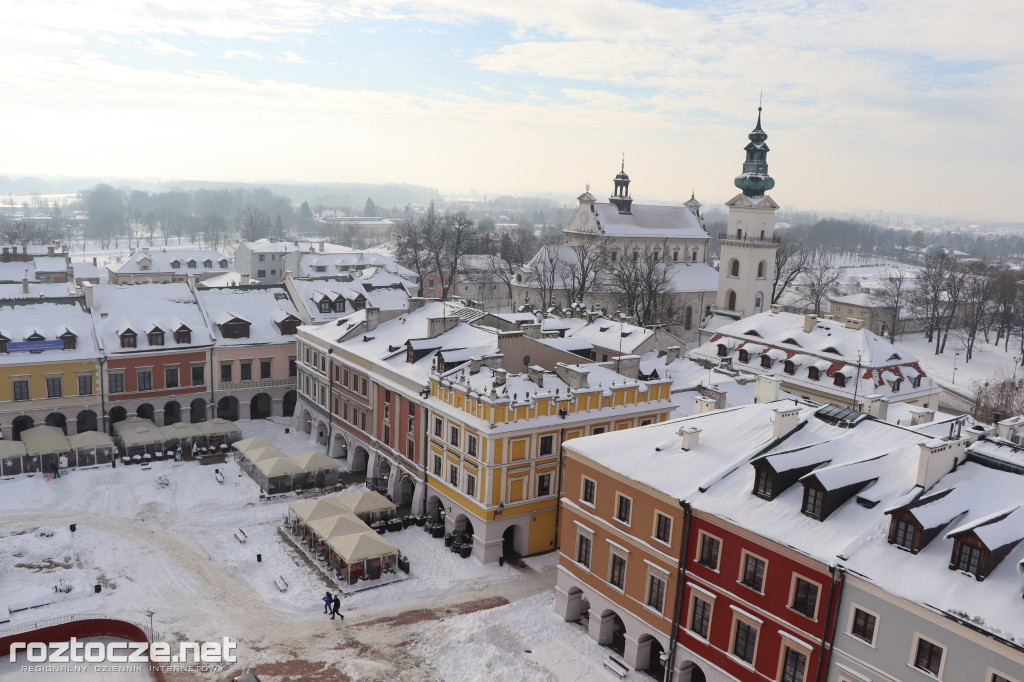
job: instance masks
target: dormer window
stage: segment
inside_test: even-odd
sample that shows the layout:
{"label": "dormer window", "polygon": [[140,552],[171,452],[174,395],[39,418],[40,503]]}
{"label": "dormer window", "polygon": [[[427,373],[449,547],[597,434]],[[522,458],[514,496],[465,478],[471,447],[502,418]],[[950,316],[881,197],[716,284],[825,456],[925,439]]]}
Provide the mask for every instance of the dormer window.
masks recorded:
{"label": "dormer window", "polygon": [[121,348],[133,348],[137,347],[137,335],[132,331],[129,330],[124,332],[120,335]]}
{"label": "dormer window", "polygon": [[897,354],[899,353],[895,353],[889,357],[888,360],[891,361],[897,361],[901,359],[901,357]]}
{"label": "dormer window", "polygon": [[805,484],[802,508],[802,513],[812,518],[822,520],[825,516],[824,512],[826,495],[825,491],[810,484]]}
{"label": "dormer window", "polygon": [[189,260],[187,264],[189,268],[195,269],[196,265],[196,261],[194,260]]}
{"label": "dormer window", "polygon": [[76,349],[77,345],[77,337],[73,332],[67,331],[59,337],[63,341],[64,345],[64,350]]}
{"label": "dormer window", "polygon": [[299,320],[293,316],[289,315],[279,322],[279,328],[282,335],[294,335],[296,332]]}
{"label": "dormer window", "polygon": [[171,264],[172,268],[177,269],[181,267],[181,263],[180,260],[175,259],[175,260],[171,262]]}
{"label": "dormer window", "polygon": [[334,302],[333,306],[334,312],[345,312],[345,300],[340,298]]}
{"label": "dormer window", "polygon": [[899,518],[894,514],[890,524],[889,542],[909,551],[916,553],[919,549],[917,543],[920,536],[920,530],[918,525],[914,521],[907,519]]}
{"label": "dormer window", "polygon": [[330,313],[332,308],[331,301],[325,297],[320,301],[319,305],[319,309],[321,313]]}
{"label": "dormer window", "polygon": [[772,364],[772,358],[766,354],[761,356],[760,365],[764,368],[771,368]]}
{"label": "dormer window", "polygon": [[250,322],[236,318],[220,325],[221,333],[224,338],[232,339],[237,338],[248,338],[250,335]]}
{"label": "dormer window", "polygon": [[796,367],[794,362],[791,360],[786,360],[784,363],[784,372],[791,375],[795,374]]}
{"label": "dormer window", "polygon": [[206,268],[211,268],[212,266],[212,262],[209,258],[203,262],[203,266]]}
{"label": "dormer window", "polygon": [[757,496],[767,500],[773,499],[774,495],[775,481],[776,477],[773,471],[766,468],[760,468],[756,471],[755,478],[755,483],[753,493]]}
{"label": "dormer window", "polygon": [[921,376],[919,375],[910,379],[913,388],[919,388],[921,383]]}
{"label": "dormer window", "polygon": [[846,387],[846,376],[838,372],[836,372],[833,377],[834,381],[834,385],[838,387]]}
{"label": "dormer window", "polygon": [[808,367],[808,378],[811,380],[818,381],[820,378],[820,370],[816,367]]}
{"label": "dormer window", "polygon": [[959,551],[956,556],[956,569],[974,575],[978,575],[982,564],[983,554],[982,548],[964,542],[960,544]]}
{"label": "dormer window", "polygon": [[148,333],[148,342],[150,346],[164,346],[164,332],[158,329],[154,329]]}
{"label": "dormer window", "polygon": [[783,340],[782,343],[784,343],[794,345],[800,347],[800,344],[797,342],[791,337]]}
{"label": "dormer window", "polygon": [[826,352],[831,353],[837,355],[841,355],[841,353],[834,347],[829,346],[831,347],[827,347],[821,352]]}
{"label": "dormer window", "polygon": [[749,352],[745,349],[740,349],[738,352],[738,357],[741,362],[745,363],[749,363]]}
{"label": "dormer window", "polygon": [[227,266],[227,259],[223,259],[219,261],[219,267],[224,268],[228,267]]}
{"label": "dormer window", "polygon": [[728,354],[728,348],[723,344],[718,344],[717,349],[717,353],[719,357],[726,357]]}
{"label": "dormer window", "polygon": [[174,335],[175,343],[182,344],[191,344],[191,331],[183,326],[176,331],[175,330]]}
{"label": "dormer window", "polygon": [[897,378],[890,383],[893,392],[899,392],[902,380],[903,379]]}

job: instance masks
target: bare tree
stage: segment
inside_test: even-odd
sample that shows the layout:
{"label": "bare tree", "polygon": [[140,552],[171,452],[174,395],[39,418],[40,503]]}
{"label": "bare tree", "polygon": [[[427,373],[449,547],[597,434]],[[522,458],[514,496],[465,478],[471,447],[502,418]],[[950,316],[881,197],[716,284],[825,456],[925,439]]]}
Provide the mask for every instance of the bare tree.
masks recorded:
{"label": "bare tree", "polygon": [[631,256],[609,264],[607,276],[612,289],[618,294],[620,305],[642,326],[660,323],[674,322],[675,311],[672,305],[674,289],[670,267],[663,261],[667,251],[667,241],[659,245],[651,244],[628,244],[625,250]]}
{"label": "bare tree", "polygon": [[1002,339],[1004,346],[1004,351],[1008,349],[1008,345],[1014,324],[1021,315],[1022,304],[1020,287],[1022,274],[1004,267],[998,270],[993,278],[992,293],[993,313],[997,328],[995,345],[998,345]]}
{"label": "bare tree", "polygon": [[801,294],[803,301],[813,309],[815,315],[821,315],[823,304],[828,297],[837,294],[842,277],[842,271],[833,264],[829,254],[823,252],[819,252],[810,259],[800,281],[796,286],[797,291]]}
{"label": "bare tree", "polygon": [[556,305],[555,294],[558,275],[562,268],[562,264],[560,260],[560,249],[559,245],[549,244],[541,248],[528,265],[528,282],[538,287],[541,298],[539,309],[545,310],[552,306]]}
{"label": "bare tree", "polygon": [[424,223],[436,220],[432,201],[428,213],[416,219],[406,219],[399,223],[397,238],[396,256],[400,264],[416,272],[419,280],[419,286],[418,295],[423,296],[424,277],[428,274],[429,264],[429,259],[423,238],[425,227]]}
{"label": "bare tree", "polygon": [[462,257],[471,250],[476,234],[474,223],[463,211],[451,214],[445,214],[422,233],[423,244],[427,251],[432,265],[432,271],[437,273],[442,287],[442,300],[447,300],[451,287],[459,273]]}
{"label": "bare tree", "polygon": [[583,301],[584,296],[596,287],[604,272],[606,266],[607,246],[604,236],[593,233],[570,233],[565,242],[571,252],[571,257],[563,263],[559,273],[563,289],[566,291],[567,304],[571,305],[577,301]]}
{"label": "bare tree", "polygon": [[493,279],[504,284],[506,288],[510,306],[513,299],[513,284],[517,273],[536,250],[536,244],[537,240],[530,228],[524,225],[524,221],[520,221],[520,225],[515,229],[502,234],[499,243],[500,257],[492,255],[487,258],[489,273]]}
{"label": "bare tree", "polygon": [[925,336],[929,342],[937,342],[936,334],[941,335],[946,282],[952,265],[951,259],[944,252],[937,252],[927,257],[925,265],[919,272],[916,280],[917,284],[911,298],[911,302],[918,316],[923,320]]}
{"label": "bare tree", "polygon": [[993,291],[994,281],[991,268],[986,262],[970,263],[963,270],[963,290],[965,346],[965,362],[972,360],[974,347],[979,331],[983,327],[994,308],[991,300]]}
{"label": "bare tree", "polygon": [[794,239],[783,239],[775,253],[775,271],[772,288],[771,303],[778,303],[785,292],[805,271],[809,262],[809,252],[803,248],[800,242]]}
{"label": "bare tree", "polygon": [[888,336],[893,344],[899,329],[900,318],[907,305],[907,298],[909,294],[908,280],[905,270],[901,267],[891,268],[881,282],[881,286],[875,293],[873,297],[882,309],[880,313],[884,325],[883,336]]}
{"label": "bare tree", "polygon": [[983,382],[976,382],[973,387],[976,396],[975,417],[982,421],[990,423],[1012,416],[1024,413],[1024,383],[1015,377],[1011,377],[1004,374],[998,374]]}
{"label": "bare tree", "polygon": [[254,202],[248,202],[240,211],[239,217],[240,219],[243,240],[248,241],[255,241],[266,235],[268,227],[268,215]]}
{"label": "bare tree", "polygon": [[108,249],[113,241],[123,232],[125,221],[124,192],[106,184],[99,184],[91,189],[79,193],[89,217],[89,227],[94,238],[98,239],[103,249]]}

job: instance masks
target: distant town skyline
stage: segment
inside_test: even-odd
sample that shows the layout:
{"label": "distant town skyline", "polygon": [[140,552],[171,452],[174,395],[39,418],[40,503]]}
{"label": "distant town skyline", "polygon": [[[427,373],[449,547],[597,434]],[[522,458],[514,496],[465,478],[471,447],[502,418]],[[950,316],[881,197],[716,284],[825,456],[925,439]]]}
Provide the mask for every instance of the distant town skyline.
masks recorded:
{"label": "distant town skyline", "polygon": [[328,3],[300,0],[220,3],[168,0],[160,4],[15,0],[0,25],[0,118],[4,123],[0,175],[100,176],[259,182],[397,182],[437,187],[443,195],[564,194],[569,201],[589,185],[598,197],[608,196],[623,153],[634,197],[687,197],[714,203],[730,196],[762,93],[774,197],[782,206],[829,211],[872,210],[994,220],[1019,220],[1013,209],[1024,146],[1019,113],[1024,107],[1024,52],[1019,47],[1024,5],[1008,1],[969,5],[940,0],[921,5],[869,1],[838,6],[811,2],[553,2],[477,3],[466,0],[374,0]]}

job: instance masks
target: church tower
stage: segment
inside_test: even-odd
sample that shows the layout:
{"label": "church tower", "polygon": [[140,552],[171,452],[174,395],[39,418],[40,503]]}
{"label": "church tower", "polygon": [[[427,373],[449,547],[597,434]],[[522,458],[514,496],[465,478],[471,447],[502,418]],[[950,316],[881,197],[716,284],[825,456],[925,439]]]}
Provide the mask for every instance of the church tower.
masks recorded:
{"label": "church tower", "polygon": [[720,258],[717,309],[726,315],[738,319],[770,309],[772,288],[775,272],[775,257],[779,239],[773,236],[774,215],[779,206],[765,192],[773,188],[776,181],[768,174],[766,134],[761,127],[761,107],[759,106],[757,124],[748,137],[750,142],[745,146],[746,157],[741,174],[734,179],[735,186],[743,191],[725,204],[729,208],[727,233],[719,235],[720,245]]}
{"label": "church tower", "polygon": [[629,194],[629,187],[630,181],[629,177],[624,170],[624,156],[621,164],[620,171],[614,178],[614,191],[613,195],[609,197],[609,202],[616,206],[620,214],[630,215],[632,200]]}

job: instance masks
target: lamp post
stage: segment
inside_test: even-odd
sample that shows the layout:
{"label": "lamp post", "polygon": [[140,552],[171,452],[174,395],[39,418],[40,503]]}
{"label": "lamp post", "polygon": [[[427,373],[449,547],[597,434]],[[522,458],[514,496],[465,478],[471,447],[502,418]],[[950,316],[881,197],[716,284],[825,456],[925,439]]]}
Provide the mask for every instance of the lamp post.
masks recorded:
{"label": "lamp post", "polygon": [[956,352],[954,356],[953,370],[952,375],[952,382],[955,386],[955,376],[957,367],[956,364],[960,353]]}

